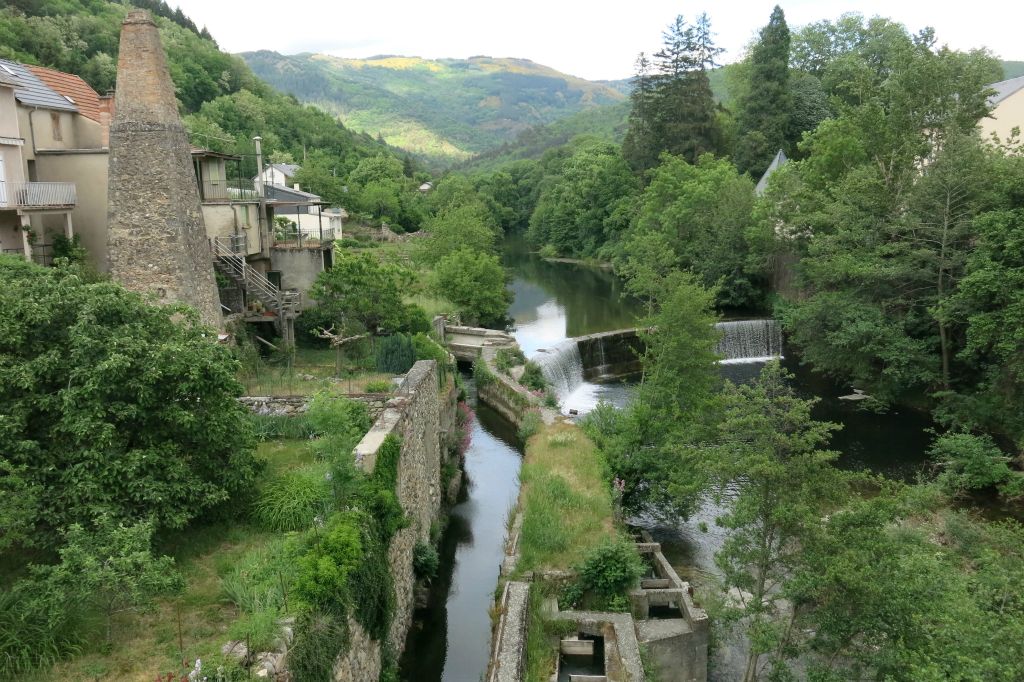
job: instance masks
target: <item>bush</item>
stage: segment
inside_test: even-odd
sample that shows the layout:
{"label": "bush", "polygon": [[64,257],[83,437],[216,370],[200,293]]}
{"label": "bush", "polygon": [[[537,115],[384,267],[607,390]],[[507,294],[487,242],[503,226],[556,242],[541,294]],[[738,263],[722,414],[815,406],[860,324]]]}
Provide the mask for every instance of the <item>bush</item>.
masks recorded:
{"label": "bush", "polygon": [[415,575],[419,578],[432,578],[436,576],[439,566],[439,557],[435,548],[429,544],[420,542],[415,545],[413,553],[413,566]]}
{"label": "bush", "polygon": [[558,256],[558,250],[554,245],[550,244],[546,244],[539,249],[538,254],[541,258],[554,258]]}
{"label": "bush", "polygon": [[486,386],[494,382],[495,378],[483,359],[479,359],[473,363],[473,375],[475,383],[478,388]]}
{"label": "bush", "polygon": [[264,487],[255,505],[255,515],[260,524],[268,529],[280,531],[295,531],[310,527],[316,517],[325,518],[330,511],[332,492],[330,481],[325,477],[326,469],[321,465],[311,465],[286,472],[274,479]]}
{"label": "bush", "polygon": [[644,564],[632,543],[620,539],[615,541],[606,541],[589,552],[584,561],[578,568],[580,586],[586,591],[591,592],[607,602],[623,595],[624,592],[634,586],[644,571]]}
{"label": "bush", "polygon": [[394,384],[389,380],[384,379],[380,380],[376,380],[368,382],[365,387],[365,393],[389,393],[394,389]]}
{"label": "bush", "polygon": [[539,365],[531,361],[526,361],[525,368],[522,376],[520,379],[520,383],[527,388],[531,390],[538,391],[544,390],[547,385],[547,381],[543,375],[543,371]]}
{"label": "bush", "polygon": [[279,614],[275,609],[267,609],[245,614],[228,627],[228,636],[234,640],[246,641],[252,653],[271,650],[276,642],[281,636],[281,627],[278,622]]}
{"label": "bush", "polygon": [[377,370],[382,373],[401,374],[408,372],[416,360],[416,352],[411,338],[404,334],[395,334],[379,340],[376,357]]}
{"label": "bush", "polygon": [[526,359],[520,348],[504,348],[497,350],[495,358],[495,364],[497,369],[507,374],[511,368],[526,363]]}
{"label": "bush", "polygon": [[325,680],[330,679],[334,662],[339,653],[348,649],[349,635],[345,613],[335,613],[322,609],[312,609],[301,614],[296,623],[294,642],[288,652],[288,666],[296,680]]}
{"label": "bush", "polygon": [[528,440],[540,430],[542,423],[541,415],[535,410],[531,410],[524,415],[518,430],[518,437],[524,442]]}
{"label": "bush", "polygon": [[319,393],[314,396],[306,413],[306,420],[320,437],[313,445],[314,453],[317,458],[326,461],[333,461],[339,453],[349,454],[370,428],[371,422],[366,406],[360,402],[327,393]]}

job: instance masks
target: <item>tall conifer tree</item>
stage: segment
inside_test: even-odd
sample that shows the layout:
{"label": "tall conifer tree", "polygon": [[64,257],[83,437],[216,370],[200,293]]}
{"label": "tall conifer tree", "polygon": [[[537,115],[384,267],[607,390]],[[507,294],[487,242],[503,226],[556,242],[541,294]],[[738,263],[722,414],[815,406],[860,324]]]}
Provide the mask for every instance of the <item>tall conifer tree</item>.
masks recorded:
{"label": "tall conifer tree", "polygon": [[793,113],[793,100],[789,82],[790,34],[782,8],[776,6],[767,25],[761,29],[759,40],[750,53],[749,85],[738,110],[738,138],[734,161],[740,170],[748,171],[756,177],[763,173],[778,150],[788,147],[787,134],[790,130]]}

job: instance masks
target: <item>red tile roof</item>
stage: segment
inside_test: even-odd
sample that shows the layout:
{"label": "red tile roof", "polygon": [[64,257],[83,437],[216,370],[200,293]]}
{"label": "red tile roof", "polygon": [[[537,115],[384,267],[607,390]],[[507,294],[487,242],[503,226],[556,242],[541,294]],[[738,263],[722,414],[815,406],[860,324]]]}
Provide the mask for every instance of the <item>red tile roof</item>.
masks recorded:
{"label": "red tile roof", "polygon": [[47,87],[70,99],[82,115],[96,122],[100,122],[101,105],[99,95],[82,79],[78,76],[39,66],[26,65]]}

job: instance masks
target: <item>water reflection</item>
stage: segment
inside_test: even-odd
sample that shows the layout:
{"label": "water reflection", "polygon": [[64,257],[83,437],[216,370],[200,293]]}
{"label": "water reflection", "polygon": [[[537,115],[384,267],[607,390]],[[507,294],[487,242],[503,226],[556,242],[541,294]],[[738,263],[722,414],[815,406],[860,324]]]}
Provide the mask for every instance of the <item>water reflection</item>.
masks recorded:
{"label": "water reflection", "polygon": [[[439,575],[432,582],[426,608],[417,609],[400,664],[400,675],[403,680],[430,682],[438,680],[457,682],[478,680],[486,670],[489,651],[491,626],[489,612],[503,554],[506,514],[518,495],[518,473],[521,461],[518,443],[510,426],[485,406],[479,406],[472,430],[472,440],[465,459],[466,483],[458,503],[452,508],[450,522],[441,539]],[[471,387],[471,377],[464,377]]]}

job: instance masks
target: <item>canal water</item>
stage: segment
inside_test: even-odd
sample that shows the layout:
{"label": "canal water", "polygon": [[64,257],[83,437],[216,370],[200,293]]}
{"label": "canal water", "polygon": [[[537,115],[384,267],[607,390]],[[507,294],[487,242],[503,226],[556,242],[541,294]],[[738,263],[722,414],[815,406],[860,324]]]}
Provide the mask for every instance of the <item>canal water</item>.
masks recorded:
{"label": "canal water", "polygon": [[[503,551],[507,513],[517,497],[521,447],[511,426],[484,406],[477,406],[470,447],[466,454],[466,484],[441,541],[441,569],[432,583],[427,608],[418,609],[400,666],[401,679],[411,682],[477,682],[486,670],[491,623],[489,614]],[[542,363],[568,339],[594,333],[634,327],[641,312],[639,302],[625,296],[621,281],[607,270],[581,264],[546,261],[529,252],[521,241],[508,241],[503,258],[512,275],[510,316],[514,322],[514,335],[526,355]],[[841,452],[840,467],[869,470],[911,481],[926,465],[929,419],[914,412],[869,413],[837,397],[848,392],[804,368],[783,349],[783,365],[795,375],[795,384],[801,395],[820,397],[813,416],[842,424],[844,428],[832,438],[831,448]],[[682,577],[700,585],[715,571],[713,558],[725,537],[714,521],[720,510],[710,502],[691,519],[666,525],[646,518],[632,520],[650,530]],[[579,379],[559,401],[564,412],[574,408],[584,415],[602,400],[625,406],[633,392],[631,383],[596,384]],[[736,361],[723,365],[723,376],[737,382],[754,379],[764,362]],[[475,403],[471,377],[466,375],[471,401]]]}

